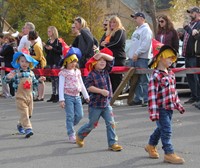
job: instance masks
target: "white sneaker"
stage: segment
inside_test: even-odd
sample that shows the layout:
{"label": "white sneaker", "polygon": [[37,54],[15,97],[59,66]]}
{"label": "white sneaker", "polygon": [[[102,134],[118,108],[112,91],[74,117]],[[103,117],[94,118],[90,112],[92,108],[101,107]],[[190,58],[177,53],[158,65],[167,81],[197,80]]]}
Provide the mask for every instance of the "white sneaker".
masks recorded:
{"label": "white sneaker", "polygon": [[75,144],[76,142],[76,136],[73,135],[69,137],[69,142]]}

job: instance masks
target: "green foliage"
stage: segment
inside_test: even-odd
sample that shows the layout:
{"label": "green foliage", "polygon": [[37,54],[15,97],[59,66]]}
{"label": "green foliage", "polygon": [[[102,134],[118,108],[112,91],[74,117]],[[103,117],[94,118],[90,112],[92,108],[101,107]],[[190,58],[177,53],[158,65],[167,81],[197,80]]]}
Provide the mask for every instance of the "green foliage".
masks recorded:
{"label": "green foliage", "polygon": [[188,19],[186,14],[186,10],[193,6],[197,5],[196,2],[198,1],[194,0],[171,0],[170,3],[173,6],[170,8],[170,12],[173,20],[175,21],[179,21],[181,17],[182,18],[185,20],[187,20]]}
{"label": "green foliage", "polygon": [[169,4],[170,0],[155,0],[155,4],[157,9],[166,9],[170,7],[170,2]]}
{"label": "green foliage", "polygon": [[48,40],[47,39],[47,30],[48,26],[55,26],[58,30],[60,36],[64,38],[68,45],[70,44],[74,38],[71,34],[71,25],[73,21],[76,16],[81,16],[87,21],[92,32],[98,40],[102,34],[102,21],[104,15],[100,9],[97,5],[97,0],[50,0],[46,1],[42,0],[7,0],[9,8],[9,12],[6,18],[11,25],[17,30],[21,32],[22,27],[25,22],[29,21],[34,23],[39,34],[44,41]]}

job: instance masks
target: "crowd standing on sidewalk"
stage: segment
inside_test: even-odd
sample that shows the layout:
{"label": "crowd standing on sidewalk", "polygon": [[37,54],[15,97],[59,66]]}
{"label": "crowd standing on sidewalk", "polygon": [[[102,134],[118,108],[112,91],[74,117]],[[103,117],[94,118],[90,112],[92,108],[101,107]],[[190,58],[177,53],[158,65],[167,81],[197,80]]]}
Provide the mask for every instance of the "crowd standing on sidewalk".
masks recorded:
{"label": "crowd standing on sidewalk", "polygon": [[[33,135],[31,120],[33,112],[33,103],[35,92],[39,93],[36,97],[35,101],[44,101],[44,82],[46,79],[43,75],[36,78],[32,70],[34,68],[41,68],[60,69],[58,76],[51,76],[52,92],[50,99],[46,102],[59,102],[61,107],[65,109],[66,117],[66,126],[67,134],[71,143],[75,143],[80,147],[84,147],[85,139],[94,128],[98,126],[100,116],[105,120],[107,136],[108,149],[114,151],[121,151],[123,147],[119,145],[115,127],[116,126],[113,113],[113,109],[110,105],[110,101],[114,93],[124,77],[120,74],[110,74],[113,66],[124,66],[126,59],[125,47],[126,41],[126,32],[118,16],[114,16],[106,17],[103,24],[104,33],[99,43],[93,35],[88,27],[86,20],[80,16],[75,18],[72,24],[72,32],[76,37],[68,49],[67,54],[63,55],[63,47],[59,37],[58,30],[54,25],[47,28],[48,41],[43,42],[35,29],[35,25],[30,22],[26,22],[22,30],[22,37],[18,44],[15,40],[15,45],[11,45],[12,41],[5,38],[1,39],[1,43],[0,54],[7,67],[12,67],[16,69],[4,76],[3,80],[6,87],[10,84],[10,89],[7,89],[8,94],[4,95],[6,98],[15,96],[16,103],[20,116],[17,126],[18,132],[28,138]],[[129,105],[134,106],[138,105],[147,106],[150,114],[150,119],[156,122],[156,129],[150,137],[148,144],[145,149],[148,153],[150,158],[160,158],[156,148],[160,138],[162,143],[164,152],[164,161],[175,164],[181,164],[186,161],[175,153],[171,142],[172,128],[171,122],[174,108],[178,110],[182,113],[185,111],[179,100],[175,87],[175,79],[174,74],[170,69],[171,64],[177,60],[177,55],[179,44],[179,39],[183,40],[183,54],[187,68],[199,66],[200,45],[200,11],[199,7],[191,7],[187,12],[191,20],[183,23],[184,32],[181,35],[177,33],[170,18],[164,14],[157,17],[158,30],[155,35],[155,39],[158,40],[156,46],[151,28],[146,21],[146,14],[142,12],[137,12],[130,15],[137,27],[131,37],[131,43],[128,50],[127,56],[131,67],[142,68],[151,68],[155,69],[150,79],[148,74],[140,75],[137,84],[134,98]],[[191,92],[191,98],[185,104],[195,103],[195,106],[200,109],[200,79],[198,74],[187,74],[188,81]],[[85,124],[76,132],[74,126],[78,124],[83,117],[82,99],[80,94],[82,94],[89,108],[88,117],[89,121]],[[86,68],[89,72],[88,77],[83,77],[79,68]],[[156,54],[153,52],[157,50]]]}

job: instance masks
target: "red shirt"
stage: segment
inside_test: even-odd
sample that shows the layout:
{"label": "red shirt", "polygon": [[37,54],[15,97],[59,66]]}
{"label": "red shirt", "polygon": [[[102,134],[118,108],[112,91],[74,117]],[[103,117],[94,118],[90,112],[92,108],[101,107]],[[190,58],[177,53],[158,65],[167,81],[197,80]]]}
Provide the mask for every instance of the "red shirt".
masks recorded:
{"label": "red shirt", "polygon": [[172,110],[176,109],[182,113],[185,111],[183,107],[180,103],[180,99],[179,98],[175,87],[176,83],[175,79],[175,75],[170,69],[167,73],[161,70],[157,70],[157,68],[153,73],[151,77],[150,82],[148,88],[148,109],[150,116],[150,118],[152,121],[160,119],[159,118],[159,109],[163,108],[167,110]]}

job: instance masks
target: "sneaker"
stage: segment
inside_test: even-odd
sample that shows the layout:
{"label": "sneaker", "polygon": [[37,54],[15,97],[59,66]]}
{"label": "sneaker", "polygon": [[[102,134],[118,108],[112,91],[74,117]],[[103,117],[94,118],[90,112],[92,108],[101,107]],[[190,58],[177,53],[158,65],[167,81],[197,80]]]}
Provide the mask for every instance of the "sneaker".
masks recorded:
{"label": "sneaker", "polygon": [[76,136],[76,143],[79,147],[83,147],[84,145],[84,140],[79,138],[77,134]]}
{"label": "sneaker", "polygon": [[164,162],[175,164],[181,164],[185,163],[185,160],[177,155],[175,154],[165,154],[164,157]]}
{"label": "sneaker", "polygon": [[23,127],[19,124],[18,123],[17,128],[18,132],[21,134],[25,134],[25,131]]}
{"label": "sneaker", "polygon": [[114,144],[108,148],[109,150],[114,151],[120,151],[124,148],[123,147],[117,144]]}
{"label": "sneaker", "polygon": [[72,136],[69,136],[69,142],[75,144],[76,142],[76,138],[73,134]]}
{"label": "sneaker", "polygon": [[159,155],[155,146],[149,145],[148,144],[145,148],[145,150],[148,154],[149,152],[149,157],[154,159],[158,159],[159,157]]}
{"label": "sneaker", "polygon": [[147,107],[148,106],[148,102],[144,102],[142,105],[142,107]]}
{"label": "sneaker", "polygon": [[142,105],[142,101],[137,102],[133,101],[128,104],[129,106]]}
{"label": "sneaker", "polygon": [[185,102],[183,103],[186,104],[191,104],[197,101],[196,100],[195,98],[191,98]]}
{"label": "sneaker", "polygon": [[30,129],[26,129],[25,132],[26,136],[25,134],[25,138],[28,138],[33,135],[33,133],[32,129],[28,128]]}
{"label": "sneaker", "polygon": [[35,101],[33,102],[44,101],[44,98],[39,99],[38,97],[32,101]]}

